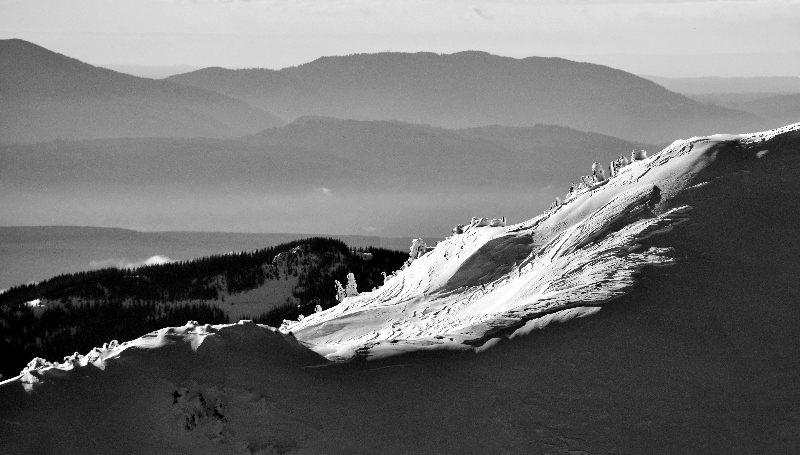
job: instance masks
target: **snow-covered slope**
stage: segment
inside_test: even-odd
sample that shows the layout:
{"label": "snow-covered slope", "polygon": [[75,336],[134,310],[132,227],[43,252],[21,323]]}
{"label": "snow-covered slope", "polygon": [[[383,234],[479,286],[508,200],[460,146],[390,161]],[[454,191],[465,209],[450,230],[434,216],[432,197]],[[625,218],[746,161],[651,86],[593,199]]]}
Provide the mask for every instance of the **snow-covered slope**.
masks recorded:
{"label": "snow-covered slope", "polygon": [[722,135],[678,141],[652,157],[632,161],[611,178],[592,183],[538,217],[512,226],[481,226],[476,220],[392,277],[378,290],[345,300],[342,304],[284,327],[317,352],[333,360],[348,359],[358,355],[379,357],[419,349],[456,348],[478,348],[500,335],[541,326],[553,321],[595,313],[603,303],[621,295],[635,283],[634,274],[645,265],[669,265],[673,261],[669,248],[646,246],[648,237],[668,231],[691,215],[691,205],[673,203],[673,199],[689,187],[704,184],[694,177],[717,160],[721,152],[724,160],[757,160],[767,151],[761,143],[777,135],[796,135],[800,124],[754,135]]}
{"label": "snow-covered slope", "polygon": [[[19,376],[0,384],[0,451],[7,453],[753,453],[795,453],[800,444],[800,345],[796,342],[800,327],[800,240],[796,237],[800,199],[795,183],[800,169],[800,123],[766,133],[717,136],[679,141],[654,156],[630,163],[613,178],[579,191],[540,217],[513,226],[476,220],[394,275],[380,289],[347,299],[331,309],[285,325],[284,332],[250,323],[215,326],[195,324],[161,330],[127,343],[113,344],[53,366],[37,360]],[[597,315],[518,338],[477,355],[444,351],[480,349],[508,336],[600,309]],[[392,357],[376,362],[331,362],[331,360]]]}

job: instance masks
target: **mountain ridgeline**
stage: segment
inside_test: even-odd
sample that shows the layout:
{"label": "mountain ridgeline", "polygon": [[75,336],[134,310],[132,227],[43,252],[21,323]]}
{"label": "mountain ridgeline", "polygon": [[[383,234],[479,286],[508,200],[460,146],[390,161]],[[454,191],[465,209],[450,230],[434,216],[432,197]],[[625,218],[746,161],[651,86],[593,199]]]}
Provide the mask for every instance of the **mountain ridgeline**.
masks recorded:
{"label": "mountain ridgeline", "polygon": [[165,81],[137,77],[90,65],[19,39],[0,40],[0,103],[3,107],[3,114],[0,120],[0,143],[31,142],[59,139],[85,139],[115,137],[228,137],[253,133],[267,127],[280,125],[284,122],[268,112],[215,92]]}
{"label": "mountain ridgeline", "polygon": [[772,125],[792,124],[800,120],[800,77],[734,77],[724,78],[718,77],[668,78],[652,76],[645,76],[649,79],[669,89],[683,94],[704,104],[712,104],[751,113],[765,119]]}
{"label": "mountain ridgeline", "polygon": [[[447,129],[395,121],[363,121],[307,116],[281,127],[271,128],[239,139],[167,138],[143,138],[66,141],[0,146],[0,189],[7,197],[0,200],[0,217],[19,225],[151,225],[163,230],[187,230],[186,221],[173,222],[177,206],[195,230],[274,232],[305,232],[324,225],[327,232],[378,234],[382,236],[443,236],[442,227],[452,226],[476,215],[522,219],[534,208],[544,208],[557,196],[562,196],[575,177],[575,170],[595,161],[607,162],[634,149],[657,150],[659,146],[632,142],[604,135],[551,125],[524,127],[489,126],[464,129]],[[25,209],[32,205],[40,207],[36,212]]]}
{"label": "mountain ridgeline", "polygon": [[0,295],[0,349],[4,354],[1,373],[4,377],[13,376],[33,357],[59,358],[77,351],[83,353],[113,338],[131,339],[166,325],[182,324],[189,320],[199,320],[205,323],[224,323],[242,318],[251,319],[277,327],[283,320],[313,313],[317,305],[325,309],[337,304],[334,282],[347,283],[347,273],[353,273],[361,290],[369,290],[383,283],[383,275],[399,269],[408,258],[408,253],[373,247],[352,249],[340,240],[316,237],[291,242],[259,250],[206,257],[201,259],[128,269],[112,268],[62,275],[34,284],[13,287]]}
{"label": "mountain ridgeline", "polygon": [[800,93],[800,77],[787,76],[761,77],[689,77],[681,78],[652,76],[648,75],[643,77],[653,81],[669,90],[687,95],[694,94],[726,93],[731,94],[766,93]]}
{"label": "mountain ridgeline", "polygon": [[244,101],[290,120],[306,115],[316,115],[363,120],[396,120],[452,128],[464,128],[489,125],[530,126],[538,123],[555,124],[639,141],[661,143],[679,137],[736,130],[743,127],[762,126],[763,121],[753,114],[699,103],[638,76],[604,66],[555,58],[532,57],[518,59],[472,51],[445,55],[430,53],[385,53],[324,57],[306,64],[279,70],[208,68],[169,77],[169,81],[215,91]]}
{"label": "mountain ridgeline", "polygon": [[160,185],[178,182],[187,185],[231,184],[266,185],[282,188],[318,186],[337,187],[404,187],[421,184],[434,187],[508,184],[529,186],[531,180],[545,184],[563,182],[572,175],[572,169],[598,158],[609,159],[635,148],[655,149],[659,146],[628,141],[595,133],[587,133],[564,127],[549,125],[514,127],[493,126],[454,130],[393,121],[360,121],[321,117],[303,117],[286,126],[266,129],[257,134],[238,139],[168,138],[158,139],[142,138],[83,141],[62,141],[39,144],[0,146],[0,151],[7,173],[6,182],[24,186],[28,182],[44,185],[103,182],[133,185]]}
{"label": "mountain ridgeline", "polygon": [[308,115],[360,120],[392,120],[450,128],[467,128],[494,125],[529,127],[539,123],[565,126],[642,142],[661,143],[680,137],[774,126],[773,116],[697,102],[647,79],[610,67],[555,58],[532,57],[517,59],[473,51],[448,54],[394,52],[328,57],[280,70],[206,68],[157,80],[129,75],[84,63],[19,39],[0,40],[0,98],[5,110],[0,125],[0,143],[21,143],[65,139],[86,139],[128,137],[230,137],[246,135]]}

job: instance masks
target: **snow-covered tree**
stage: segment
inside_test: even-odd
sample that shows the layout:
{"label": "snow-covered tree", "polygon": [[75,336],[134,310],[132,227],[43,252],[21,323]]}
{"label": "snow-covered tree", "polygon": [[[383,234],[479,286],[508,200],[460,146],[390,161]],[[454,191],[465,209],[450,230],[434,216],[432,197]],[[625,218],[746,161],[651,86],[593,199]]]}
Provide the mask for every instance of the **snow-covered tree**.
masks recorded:
{"label": "snow-covered tree", "polygon": [[641,160],[643,160],[647,158],[647,152],[644,150],[638,150],[640,151],[633,150],[631,156],[631,162]]}
{"label": "snow-covered tree", "polygon": [[342,302],[347,295],[345,290],[341,283],[337,280],[335,280],[335,285],[337,296],[336,294],[336,299],[338,302]]}
{"label": "snow-covered tree", "polygon": [[425,254],[427,246],[421,237],[416,239],[413,239],[411,248],[410,249],[409,263],[413,262],[416,259],[420,257]]}
{"label": "snow-covered tree", "polygon": [[592,174],[594,178],[595,182],[602,182],[606,180],[605,173],[603,168],[601,164],[597,162],[595,162],[592,166]]}
{"label": "snow-covered tree", "polygon": [[348,280],[346,290],[346,296],[349,297],[358,295],[357,286],[354,275],[353,273],[348,273],[347,278]]}

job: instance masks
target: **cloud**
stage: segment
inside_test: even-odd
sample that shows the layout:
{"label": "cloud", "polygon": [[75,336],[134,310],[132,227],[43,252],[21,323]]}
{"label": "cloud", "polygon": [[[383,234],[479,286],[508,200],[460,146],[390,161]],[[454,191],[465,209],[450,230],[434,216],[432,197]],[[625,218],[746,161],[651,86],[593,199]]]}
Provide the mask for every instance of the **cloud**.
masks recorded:
{"label": "cloud", "polygon": [[144,266],[159,265],[173,262],[173,260],[166,256],[162,255],[154,255],[142,261],[130,262],[124,258],[113,258],[97,261],[91,260],[88,266],[93,269],[106,268],[112,267],[122,269],[133,269]]}
{"label": "cloud", "polygon": [[481,18],[483,19],[490,20],[494,20],[495,16],[494,15],[490,15],[488,14],[480,8],[476,7],[471,7],[472,11]]}
{"label": "cloud", "polygon": [[315,192],[318,192],[326,196],[332,196],[333,194],[332,190],[328,188],[324,187],[317,187],[319,188],[315,188]]}
{"label": "cloud", "polygon": [[188,0],[192,3],[253,3],[258,2],[264,0]]}

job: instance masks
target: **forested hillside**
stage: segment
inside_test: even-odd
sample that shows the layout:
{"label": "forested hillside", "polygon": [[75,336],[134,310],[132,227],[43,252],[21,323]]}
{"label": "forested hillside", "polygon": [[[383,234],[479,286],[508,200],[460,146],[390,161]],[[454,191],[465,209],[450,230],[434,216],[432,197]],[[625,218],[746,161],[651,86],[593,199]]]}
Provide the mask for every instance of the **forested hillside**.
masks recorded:
{"label": "forested hillside", "polygon": [[250,252],[239,252],[186,261],[129,269],[111,268],[58,276],[39,283],[14,287],[0,295],[0,349],[3,359],[0,372],[5,377],[16,374],[28,361],[36,356],[57,360],[76,351],[84,353],[114,338],[122,340],[131,339],[163,326],[184,324],[189,319],[203,323],[223,323],[242,318],[252,318],[277,327],[285,319],[313,313],[317,305],[327,308],[336,304],[335,280],[346,284],[348,273],[354,273],[360,290],[366,291],[383,283],[383,273],[389,274],[400,268],[408,257],[407,253],[372,247],[352,249],[340,240],[325,238],[310,238]]}

